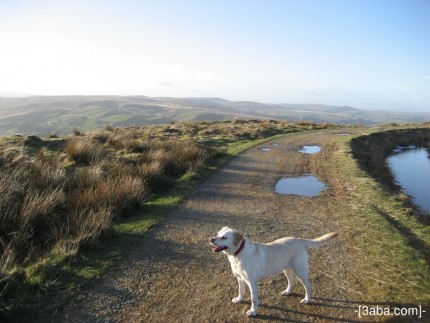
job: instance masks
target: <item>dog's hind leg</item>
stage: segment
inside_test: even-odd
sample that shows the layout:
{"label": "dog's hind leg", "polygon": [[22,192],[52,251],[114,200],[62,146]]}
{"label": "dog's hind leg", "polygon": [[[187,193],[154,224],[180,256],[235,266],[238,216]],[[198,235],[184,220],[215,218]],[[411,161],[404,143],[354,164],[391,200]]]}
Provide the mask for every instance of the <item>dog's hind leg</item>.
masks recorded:
{"label": "dog's hind leg", "polygon": [[311,296],[311,285],[309,279],[309,273],[308,262],[309,256],[310,255],[306,254],[301,257],[297,258],[292,268],[299,279],[303,285],[305,289],[305,298],[301,300],[300,304],[301,303],[303,304],[307,304],[310,302]]}
{"label": "dog's hind leg", "polygon": [[238,280],[239,289],[239,293],[238,297],[233,298],[232,301],[232,302],[236,304],[241,302],[242,301],[246,291],[246,282],[239,278],[237,278]]}
{"label": "dog's hind leg", "polygon": [[295,279],[295,275],[293,270],[289,269],[286,269],[283,271],[286,277],[287,277],[288,283],[287,289],[282,292],[281,295],[285,295],[283,296],[289,295],[292,293],[294,285]]}
{"label": "dog's hind leg", "polygon": [[299,279],[303,285],[305,289],[305,298],[301,300],[300,304],[301,303],[303,304],[307,304],[310,302],[311,296],[311,285],[309,279],[309,270],[307,264],[306,265],[301,267],[300,269],[296,271],[296,274]]}

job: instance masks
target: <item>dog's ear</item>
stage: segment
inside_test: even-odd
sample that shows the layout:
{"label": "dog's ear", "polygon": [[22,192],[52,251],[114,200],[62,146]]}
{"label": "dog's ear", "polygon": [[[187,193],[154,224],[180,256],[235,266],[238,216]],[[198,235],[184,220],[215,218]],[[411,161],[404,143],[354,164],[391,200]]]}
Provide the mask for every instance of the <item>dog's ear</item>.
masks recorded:
{"label": "dog's ear", "polygon": [[233,232],[233,244],[235,245],[239,245],[239,244],[242,240],[243,239],[243,235],[239,232],[235,230]]}
{"label": "dog's ear", "polygon": [[221,231],[225,231],[232,230],[227,226],[223,227],[220,231],[221,233]]}

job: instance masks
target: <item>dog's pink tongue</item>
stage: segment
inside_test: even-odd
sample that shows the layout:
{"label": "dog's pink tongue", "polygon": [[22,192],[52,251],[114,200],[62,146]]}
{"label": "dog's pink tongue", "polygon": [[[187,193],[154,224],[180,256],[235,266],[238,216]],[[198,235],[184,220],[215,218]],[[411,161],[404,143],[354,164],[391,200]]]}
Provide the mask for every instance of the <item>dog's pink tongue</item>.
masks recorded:
{"label": "dog's pink tongue", "polygon": [[220,247],[215,246],[211,246],[211,250],[214,252],[218,252],[224,250],[228,249],[227,248],[227,246],[218,246]]}

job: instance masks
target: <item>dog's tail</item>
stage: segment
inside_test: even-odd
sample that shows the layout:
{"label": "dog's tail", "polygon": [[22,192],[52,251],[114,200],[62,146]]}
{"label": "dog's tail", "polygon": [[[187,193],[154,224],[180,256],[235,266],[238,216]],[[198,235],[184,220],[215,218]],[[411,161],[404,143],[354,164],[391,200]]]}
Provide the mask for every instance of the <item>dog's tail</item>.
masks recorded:
{"label": "dog's tail", "polygon": [[336,232],[331,232],[316,239],[310,240],[306,240],[307,243],[305,244],[309,247],[318,247],[328,241],[336,237],[339,234]]}

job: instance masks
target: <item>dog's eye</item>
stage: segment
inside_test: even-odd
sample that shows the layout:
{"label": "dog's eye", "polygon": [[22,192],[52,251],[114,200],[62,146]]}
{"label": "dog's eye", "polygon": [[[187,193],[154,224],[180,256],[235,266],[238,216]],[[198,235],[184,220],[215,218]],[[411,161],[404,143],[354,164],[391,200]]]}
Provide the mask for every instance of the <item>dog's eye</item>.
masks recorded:
{"label": "dog's eye", "polygon": [[224,236],[220,238],[223,240],[228,239]]}

